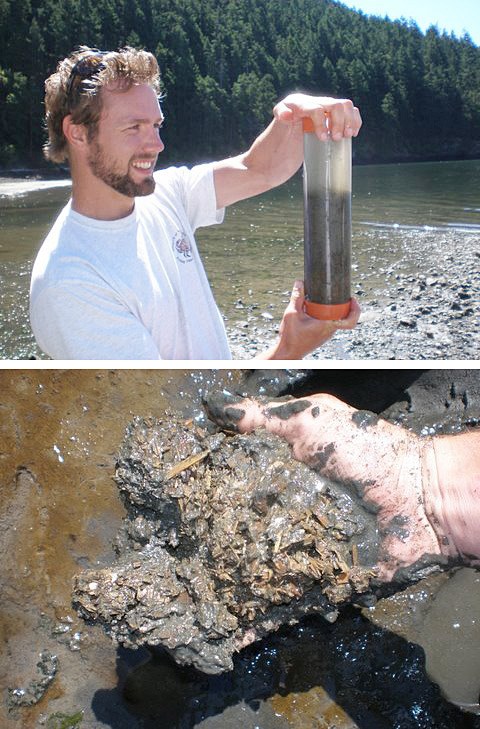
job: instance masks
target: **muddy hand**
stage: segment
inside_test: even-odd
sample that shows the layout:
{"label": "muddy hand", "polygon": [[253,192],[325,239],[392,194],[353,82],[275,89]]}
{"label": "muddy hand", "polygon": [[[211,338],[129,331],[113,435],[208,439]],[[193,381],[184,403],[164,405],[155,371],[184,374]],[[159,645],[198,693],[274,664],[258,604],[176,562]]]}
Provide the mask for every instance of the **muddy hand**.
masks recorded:
{"label": "muddy hand", "polygon": [[293,455],[330,479],[343,484],[353,497],[361,500],[364,508],[375,511],[381,542],[381,555],[378,567],[381,581],[391,581],[398,570],[427,562],[444,562],[446,557],[456,557],[456,549],[449,543],[442,543],[426,513],[424,495],[425,464],[433,451],[432,439],[423,439],[366,411],[358,411],[329,395],[317,394],[309,397],[279,402],[264,402],[227,396],[222,404],[221,394],[207,404],[208,415],[223,428],[247,433],[259,428],[263,428],[287,440],[292,447]]}

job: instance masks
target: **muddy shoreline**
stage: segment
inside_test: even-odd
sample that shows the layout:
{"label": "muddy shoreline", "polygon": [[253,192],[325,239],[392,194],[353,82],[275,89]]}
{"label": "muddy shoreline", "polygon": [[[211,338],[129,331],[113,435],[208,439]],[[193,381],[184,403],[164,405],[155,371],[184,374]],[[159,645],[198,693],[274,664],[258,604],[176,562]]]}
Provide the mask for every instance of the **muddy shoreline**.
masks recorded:
{"label": "muddy shoreline", "polygon": [[[1,545],[4,558],[0,572],[2,653],[0,722],[5,729],[51,727],[63,715],[83,729],[185,729],[196,726],[206,729],[304,729],[308,728],[372,729],[480,729],[480,718],[461,710],[443,696],[450,689],[458,703],[472,703],[480,688],[480,668],[477,657],[480,592],[479,575],[471,569],[433,578],[363,611],[347,609],[333,625],[320,618],[309,619],[241,652],[232,671],[218,678],[176,668],[167,656],[114,648],[101,629],[83,624],[71,607],[72,576],[80,570],[105,565],[112,557],[112,545],[125,513],[113,482],[114,462],[126,427],[136,414],[157,416],[173,406],[187,418],[200,410],[201,397],[211,388],[274,394],[294,390],[306,395],[311,387],[341,394],[359,408],[374,403],[375,409],[407,427],[455,430],[479,425],[480,399],[477,374],[456,370],[435,375],[435,385],[423,371],[379,371],[317,372],[315,382],[306,370],[240,373],[201,371],[1,371],[2,396],[0,433],[2,473]],[[28,689],[39,677],[37,662],[45,650],[58,658],[58,668],[38,704],[7,706],[8,689]],[[428,675],[424,664],[442,685],[442,690]],[[46,662],[44,676],[53,667]]]}
{"label": "muddy shoreline", "polygon": [[[352,293],[358,300],[362,309],[359,323],[353,332],[337,332],[333,339],[305,359],[408,360],[471,360],[480,358],[480,248],[478,236],[467,232],[442,230],[428,231],[419,229],[415,231],[386,229],[382,237],[386,246],[399,251],[395,262],[386,264],[374,246],[370,252],[371,261],[366,272],[360,276],[354,269],[352,273]],[[235,321],[227,320],[227,330],[234,359],[249,359],[264,351],[274,341],[281,315],[281,307],[265,311],[254,302],[242,298],[237,304],[240,318]],[[272,291],[272,301],[288,303],[288,292]]]}

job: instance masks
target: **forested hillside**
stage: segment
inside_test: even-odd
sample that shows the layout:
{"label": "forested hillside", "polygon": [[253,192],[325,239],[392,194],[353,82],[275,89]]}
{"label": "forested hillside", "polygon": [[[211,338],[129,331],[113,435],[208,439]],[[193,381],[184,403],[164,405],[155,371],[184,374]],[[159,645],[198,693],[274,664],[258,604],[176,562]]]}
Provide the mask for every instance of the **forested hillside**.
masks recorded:
{"label": "forested hillside", "polygon": [[425,35],[413,24],[369,18],[331,0],[0,0],[0,166],[39,165],[43,140],[43,82],[55,68],[57,61],[82,43],[110,50],[126,44],[144,47],[156,54],[161,66],[165,96],[163,105],[167,120],[164,133],[169,160],[194,160],[241,150],[269,120],[274,102],[288,91],[299,89],[351,97],[361,109],[365,125],[354,147],[357,161],[480,156],[480,51],[468,36],[458,39],[431,28]]}

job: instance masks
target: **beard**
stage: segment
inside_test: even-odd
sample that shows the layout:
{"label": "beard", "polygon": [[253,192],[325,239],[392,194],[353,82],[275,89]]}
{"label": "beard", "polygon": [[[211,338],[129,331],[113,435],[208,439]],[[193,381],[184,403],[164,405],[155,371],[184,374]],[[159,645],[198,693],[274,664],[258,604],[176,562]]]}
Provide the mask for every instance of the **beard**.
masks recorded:
{"label": "beard", "polygon": [[117,192],[130,198],[149,195],[153,193],[156,184],[153,176],[148,177],[139,183],[134,182],[128,173],[116,172],[114,162],[108,159],[98,142],[93,142],[91,148],[88,159],[89,166],[93,174],[102,181]]}

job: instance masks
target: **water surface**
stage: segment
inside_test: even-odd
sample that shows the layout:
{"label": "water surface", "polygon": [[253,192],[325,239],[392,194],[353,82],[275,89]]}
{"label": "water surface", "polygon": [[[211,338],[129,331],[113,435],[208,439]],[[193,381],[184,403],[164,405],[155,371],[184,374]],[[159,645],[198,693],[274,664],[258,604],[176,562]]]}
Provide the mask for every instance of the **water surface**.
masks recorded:
{"label": "water surface", "polygon": [[[469,265],[478,267],[480,224],[480,161],[462,161],[353,167],[353,291],[365,311],[364,347],[357,353],[349,347],[354,339],[351,332],[344,336],[347,350],[327,346],[321,350],[324,358],[359,357],[413,359],[422,346],[421,356],[428,359],[470,359],[478,356],[477,339],[471,340],[472,328],[470,319],[450,322],[449,311],[455,293],[451,279],[473,289],[466,294],[478,308],[479,300],[478,280],[466,273]],[[228,210],[224,225],[199,230],[198,239],[212,287],[223,314],[238,357],[250,356],[265,347],[265,340],[274,336],[295,278],[303,278],[303,209],[300,174],[281,188],[238,204]],[[0,358],[16,359],[44,356],[35,345],[28,322],[28,288],[32,263],[40,244],[70,193],[68,182],[18,181],[0,179]],[[404,346],[395,334],[395,327],[401,327],[398,312],[384,330],[392,333],[388,343],[372,326],[371,321],[384,315],[398,298],[398,277],[406,279],[404,310],[408,309],[408,294],[437,268],[446,275],[450,290],[440,280],[444,326],[431,337],[419,326]],[[439,312],[424,311],[422,325],[438,328]]]}

